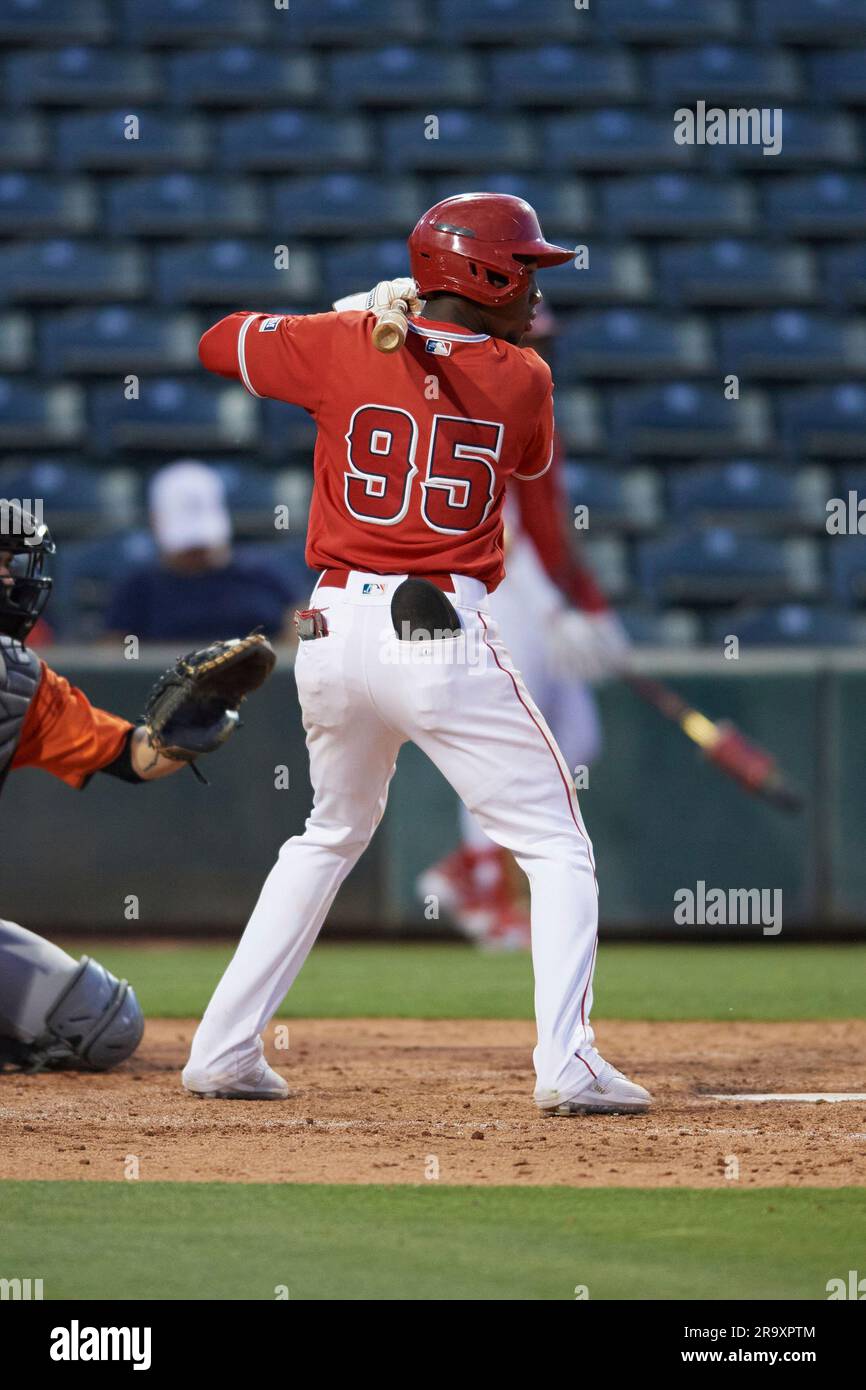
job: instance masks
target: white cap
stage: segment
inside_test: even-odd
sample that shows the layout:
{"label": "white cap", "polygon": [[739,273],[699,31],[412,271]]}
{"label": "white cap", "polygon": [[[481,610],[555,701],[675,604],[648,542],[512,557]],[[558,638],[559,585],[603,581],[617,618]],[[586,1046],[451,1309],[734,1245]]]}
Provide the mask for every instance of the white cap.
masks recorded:
{"label": "white cap", "polygon": [[160,550],[172,554],[191,549],[220,547],[230,543],[232,531],[230,515],[226,505],[224,486],[218,473],[209,466],[194,460],[180,460],[159,471],[151,481],[149,498],[153,530]]}

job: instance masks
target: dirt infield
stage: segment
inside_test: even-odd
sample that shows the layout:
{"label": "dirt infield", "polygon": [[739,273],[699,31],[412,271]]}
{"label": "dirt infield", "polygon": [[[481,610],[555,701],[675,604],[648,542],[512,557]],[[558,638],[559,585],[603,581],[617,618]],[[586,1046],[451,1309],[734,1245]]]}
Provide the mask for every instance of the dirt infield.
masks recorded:
{"label": "dirt infield", "polygon": [[197,1101],[180,1090],[178,1073],[193,1029],[191,1021],[151,1020],[137,1058],[115,1073],[0,1076],[0,1178],[118,1180],[136,1173],[142,1180],[409,1183],[435,1176],[444,1183],[659,1186],[802,1185],[843,1186],[866,1183],[866,1103],[755,1104],[712,1101],[710,1092],[863,1091],[866,1077],[866,1022],[603,1023],[597,1040],[604,1053],[654,1092],[656,1107],[647,1117],[541,1118],[531,1103],[533,1026],[528,1022],[363,1020],[289,1020],[289,1051],[269,1049],[269,1056],[294,1089],[285,1103]]}

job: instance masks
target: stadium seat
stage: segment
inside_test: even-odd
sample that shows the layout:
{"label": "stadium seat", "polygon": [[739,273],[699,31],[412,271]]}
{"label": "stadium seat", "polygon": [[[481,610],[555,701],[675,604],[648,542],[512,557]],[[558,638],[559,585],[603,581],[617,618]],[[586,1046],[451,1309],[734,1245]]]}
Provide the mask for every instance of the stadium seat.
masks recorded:
{"label": "stadium seat", "polygon": [[672,470],[667,479],[670,514],[673,521],[685,523],[724,524],[738,529],[793,530],[803,527],[820,531],[826,522],[825,505],[830,486],[827,470],[817,468],[804,468],[796,471],[746,459],[738,459],[729,462]]}
{"label": "stadium seat", "polygon": [[283,230],[286,236],[364,236],[406,234],[427,206],[424,194],[413,179],[383,179],[367,174],[337,173],[273,181],[270,188],[272,225]]}
{"label": "stadium seat", "polygon": [[815,237],[866,236],[866,176],[835,172],[807,176],[783,176],[769,181],[763,192],[765,225],[769,234],[776,237],[781,235]]}
{"label": "stadium seat", "polygon": [[41,169],[46,163],[49,150],[46,125],[43,119],[32,115],[12,115],[0,114],[0,170],[8,169],[16,173],[24,171]]}
{"label": "stadium seat", "polygon": [[80,536],[134,524],[138,508],[138,491],[134,475],[128,470],[97,469],[63,457],[37,458],[29,462],[14,461],[0,468],[0,498],[15,499],[27,504],[41,503],[45,520],[55,538],[63,541],[68,536]]}
{"label": "stadium seat", "polygon": [[840,603],[848,605],[866,605],[866,535],[841,535],[832,537],[828,545],[831,580],[834,595]]}
{"label": "stadium seat", "polygon": [[8,104],[20,106],[99,106],[125,103],[128,110],[140,110],[140,104],[149,104],[161,98],[162,88],[160,73],[153,56],[121,49],[103,49],[75,46],[46,51],[18,52],[5,60],[5,88]]}
{"label": "stadium seat", "polygon": [[128,400],[116,384],[93,387],[89,394],[90,425],[94,452],[109,457],[117,451],[171,451],[184,452],[208,450],[236,451],[240,447],[254,447],[258,433],[258,402],[239,385],[217,383],[211,380],[185,382],[170,377],[143,381],[138,400]]}
{"label": "stadium seat", "polygon": [[450,105],[463,102],[478,103],[484,100],[484,86],[480,69],[472,57],[466,53],[401,45],[375,49],[336,53],[328,63],[328,86],[333,104],[339,107],[414,105],[426,103],[435,110],[435,103]]}
{"label": "stadium seat", "polygon": [[283,42],[294,47],[301,45],[318,45],[351,46],[368,44],[372,35],[376,42],[419,42],[427,38],[431,17],[431,6],[428,0],[291,0],[290,6],[283,10],[272,9],[269,37],[275,43]]}
{"label": "stadium seat", "polygon": [[601,189],[604,223],[612,232],[622,234],[690,236],[749,233],[755,226],[754,191],[740,180],[723,180],[690,173],[667,173],[642,175],[603,182]]}
{"label": "stadium seat", "polygon": [[493,51],[489,60],[489,79],[486,86],[491,104],[495,106],[525,105],[540,106],[608,105],[636,101],[641,90],[634,61],[624,52],[606,48],[579,48],[569,45],[550,45],[542,48]]}
{"label": "stadium seat", "polygon": [[156,559],[157,552],[155,542],[149,532],[142,530],[120,530],[99,539],[72,541],[60,547],[54,563],[55,583],[50,612],[51,623],[63,639],[69,641],[92,641],[104,634],[103,615],[113,590],[126,572]]}
{"label": "stadium seat", "polygon": [[434,128],[424,110],[385,117],[381,128],[382,154],[387,167],[401,171],[421,170],[440,171],[444,168],[466,174],[485,170],[489,163],[491,150],[495,150],[498,165],[515,170],[532,168],[538,158],[532,125],[523,119],[447,108],[434,116],[439,125]]}
{"label": "stadium seat", "polygon": [[852,458],[863,456],[863,440],[866,435],[866,386],[855,382],[844,382],[822,388],[807,390],[800,389],[781,395],[778,408],[782,437],[789,453]]}
{"label": "stadium seat", "polygon": [[719,326],[721,360],[724,371],[755,377],[822,377],[866,372],[866,323],[841,319],[792,309],[783,309],[768,314],[756,313],[734,318],[723,318]]}
{"label": "stadium seat", "polygon": [[762,42],[833,44],[848,44],[866,40],[866,10],[860,0],[815,0],[786,0],[782,6],[775,0],[757,0],[756,11],[757,33]]}
{"label": "stadium seat", "polygon": [[403,276],[409,274],[408,253],[405,238],[383,238],[368,242],[360,241],[323,248],[322,273],[328,304],[339,297],[369,289],[380,280]]}
{"label": "stadium seat", "polygon": [[584,506],[588,507],[590,527],[594,533],[597,528],[640,532],[654,529],[660,520],[659,491],[657,476],[649,469],[613,470],[608,463],[577,462],[571,459],[565,465],[564,476],[570,507]]}
{"label": "stadium seat", "polygon": [[289,247],[288,268],[276,269],[274,244],[233,240],[195,242],[185,241],[178,246],[160,250],[156,257],[156,296],[161,304],[196,303],[225,304],[233,309],[241,307],[285,308],[299,301],[308,302],[319,294],[319,283],[313,254],[306,248]]}
{"label": "stadium seat", "polygon": [[163,236],[215,235],[222,236],[256,232],[263,223],[263,202],[257,186],[249,180],[214,178],[204,174],[170,173],[111,180],[106,190],[107,230],[116,235]]}
{"label": "stadium seat", "polygon": [[448,33],[456,43],[498,44],[503,43],[531,44],[548,41],[572,42],[590,35],[595,22],[594,15],[579,13],[569,4],[526,5],[525,0],[473,0],[470,5],[463,0],[437,0],[436,29]]}
{"label": "stadium seat", "polygon": [[280,109],[267,112],[247,114],[223,118],[219,135],[219,156],[222,167],[228,171],[279,171],[362,168],[368,164],[373,152],[370,130],[363,121],[354,117],[336,117],[296,110]]}
{"label": "stadium seat", "polygon": [[[857,492],[861,499],[866,499],[866,465],[862,464],[843,466],[839,478],[841,490],[844,496],[850,491]],[[826,490],[825,497],[830,496],[830,489]],[[866,529],[866,521],[863,528]]]}
{"label": "stadium seat", "polygon": [[617,4],[605,9],[602,18],[606,37],[638,43],[689,43],[712,39],[736,39],[740,37],[739,27],[741,16],[737,0],[617,0]]}
{"label": "stadium seat", "polygon": [[65,0],[61,6],[54,0],[0,0],[0,43],[17,44],[43,44],[52,48],[59,43],[105,43],[111,39],[110,7],[106,0]]}
{"label": "stadium seat", "polygon": [[0,378],[0,449],[21,448],[67,448],[81,445],[85,426],[82,393],[79,387],[71,385],[44,386],[6,376]]}
{"label": "stadium seat", "polygon": [[600,453],[607,445],[607,439],[601,401],[597,392],[587,388],[564,388],[556,393],[556,421],[558,432],[564,446],[570,454],[590,455]]}
{"label": "stadium seat", "polygon": [[592,573],[605,594],[612,601],[618,603],[629,595],[633,588],[626,543],[623,539],[613,536],[596,537],[590,534],[583,539],[581,551]]}
{"label": "stadium seat", "polygon": [[636,556],[638,577],[642,592],[665,602],[689,602],[699,604],[727,603],[759,598],[765,601],[796,596],[812,596],[821,593],[821,580],[818,552],[813,542],[804,540],[779,541],[742,534],[728,528],[714,528],[701,531],[688,531],[638,543]]}
{"label": "stadium seat", "polygon": [[262,404],[262,449],[273,462],[284,462],[288,459],[295,459],[309,467],[312,460],[316,436],[315,422],[301,407],[279,401],[265,400]]}
{"label": "stadium seat", "polygon": [[32,321],[27,315],[20,313],[0,313],[0,371],[5,372],[24,370],[32,366],[34,358]]}
{"label": "stadium seat", "polygon": [[701,639],[701,626],[698,617],[691,611],[684,609],[671,609],[655,611],[643,605],[627,605],[617,607],[617,616],[622,623],[632,642],[640,646],[687,647],[696,645]]}
{"label": "stadium seat", "polygon": [[643,169],[649,164],[658,169],[681,169],[695,162],[695,148],[674,142],[670,116],[619,108],[607,108],[571,115],[560,115],[543,118],[540,124],[540,140],[546,163],[552,169],[597,170],[605,173]]}
{"label": "stadium seat", "polygon": [[826,112],[809,109],[785,107],[781,126],[777,129],[775,115],[767,128],[768,142],[781,138],[781,147],[774,155],[766,156],[761,139],[745,142],[733,142],[705,147],[705,159],[710,166],[724,168],[749,166],[762,172],[767,163],[773,163],[780,169],[813,168],[825,171],[835,166],[848,167],[862,166],[863,148],[856,122],[851,116],[838,112]]}
{"label": "stadium seat", "polygon": [[0,248],[0,302],[67,302],[79,300],[121,300],[141,297],[145,286],[143,258],[135,245],[54,239],[35,243],[21,241]]}
{"label": "stadium seat", "polygon": [[776,647],[814,647],[851,645],[863,639],[852,616],[826,605],[811,606],[797,603],[789,603],[765,607],[734,610],[722,617],[712,619],[709,631],[710,641],[721,645],[730,634],[736,635],[742,648],[769,646]]}
{"label": "stadium seat", "polygon": [[[547,235],[551,237],[564,237],[566,246],[571,244],[594,225],[594,212],[587,184],[578,178],[560,177],[553,178],[531,173],[507,172],[498,169],[492,172],[485,172],[483,182],[485,191],[502,193],[526,199],[536,210]],[[459,181],[452,175],[434,177],[430,186],[430,205],[459,191]],[[545,284],[551,272],[545,271]]]}
{"label": "stadium seat", "polygon": [[624,377],[664,377],[691,372],[706,373],[712,365],[712,347],[707,327],[699,319],[667,319],[649,310],[617,308],[570,316],[560,336],[557,358],[559,378],[566,383],[575,383],[585,377],[619,378]]}
{"label": "stadium seat", "polygon": [[311,55],[302,53],[288,54],[240,45],[223,48],[170,54],[168,58],[168,89],[171,101],[177,106],[248,106],[258,108],[268,105],[284,106],[288,96],[293,103],[301,104],[314,101],[320,96],[318,69]]}
{"label": "stadium seat", "polygon": [[753,103],[764,106],[797,101],[803,94],[798,69],[792,56],[780,50],[734,45],[711,44],[695,48],[679,48],[653,53],[649,56],[650,78],[655,99],[659,104],[677,103],[690,104],[702,98],[708,106],[749,105]]}
{"label": "stadium seat", "polygon": [[275,474],[271,471],[252,465],[247,461],[233,461],[216,462],[212,465],[220,477],[225,491],[225,496],[236,532],[247,534],[266,535],[273,538],[275,531]]}
{"label": "stadium seat", "polygon": [[96,224],[98,204],[94,189],[86,180],[57,178],[49,175],[17,172],[0,173],[0,233],[17,235],[72,234],[92,231]]}
{"label": "stadium seat", "polygon": [[268,17],[263,7],[252,5],[239,5],[236,0],[148,0],[145,5],[138,0],[122,0],[123,26],[127,38],[134,43],[160,45],[237,40],[238,42],[264,40],[268,37]]}
{"label": "stadium seat", "polygon": [[40,329],[40,362],[43,372],[63,375],[99,373],[142,373],[182,371],[198,368],[197,346],[200,335],[199,327],[192,315],[113,305],[108,307],[65,310],[42,321]]}
{"label": "stadium seat", "polygon": [[[63,115],[58,118],[55,157],[58,166],[65,170],[130,171],[197,169],[203,167],[208,156],[209,138],[207,126],[198,117],[176,117],[146,110],[137,115],[122,109],[103,113]],[[137,135],[131,123],[138,120]]]}
{"label": "stadium seat", "polygon": [[669,303],[708,307],[791,305],[814,302],[818,292],[814,258],[810,248],[801,245],[770,243],[730,239],[718,239],[713,241],[664,246],[658,252],[662,294]]}
{"label": "stadium seat", "polygon": [[578,268],[574,261],[545,270],[542,283],[545,299],[554,306],[576,304],[634,304],[650,300],[653,290],[653,279],[649,258],[637,244],[621,244],[600,242],[593,238],[587,245],[589,262]]}
{"label": "stadium seat", "polygon": [[835,308],[843,312],[852,305],[866,305],[866,242],[860,242],[853,245],[829,249],[824,254],[825,280],[826,291],[832,298]]}
{"label": "stadium seat", "polygon": [[813,101],[856,106],[866,105],[866,46],[854,49],[818,51],[807,58],[810,96]]}
{"label": "stadium seat", "polygon": [[686,457],[703,454],[712,455],[766,452],[771,443],[771,418],[767,399],[756,390],[742,391],[737,403],[725,400],[720,389],[681,381],[661,386],[643,386],[616,390],[611,401],[611,449],[623,456],[646,455]]}

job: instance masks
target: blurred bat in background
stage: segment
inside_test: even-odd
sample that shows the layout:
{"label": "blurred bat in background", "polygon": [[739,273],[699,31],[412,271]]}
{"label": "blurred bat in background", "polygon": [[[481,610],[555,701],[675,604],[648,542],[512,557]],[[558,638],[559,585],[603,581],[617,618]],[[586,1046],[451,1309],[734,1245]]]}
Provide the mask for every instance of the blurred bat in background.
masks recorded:
{"label": "blurred bat in background", "polygon": [[658,681],[635,675],[625,675],[624,680],[637,696],[654,707],[667,719],[678,726],[689,739],[700,747],[707,759],[746,790],[784,811],[794,813],[804,808],[804,798],[787,780],[768,752],[748,739],[728,721],[715,722],[691,706],[675,691]]}

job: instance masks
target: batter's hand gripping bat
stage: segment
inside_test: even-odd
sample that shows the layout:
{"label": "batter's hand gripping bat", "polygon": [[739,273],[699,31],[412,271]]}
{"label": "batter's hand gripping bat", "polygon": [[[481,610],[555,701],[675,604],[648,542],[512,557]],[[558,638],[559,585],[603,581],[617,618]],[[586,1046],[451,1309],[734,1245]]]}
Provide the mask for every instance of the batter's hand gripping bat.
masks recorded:
{"label": "batter's hand gripping bat", "polygon": [[390,307],[379,315],[372,332],[372,340],[374,345],[381,353],[391,353],[403,347],[408,331],[408,305],[403,299],[393,300]]}

